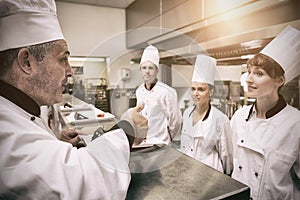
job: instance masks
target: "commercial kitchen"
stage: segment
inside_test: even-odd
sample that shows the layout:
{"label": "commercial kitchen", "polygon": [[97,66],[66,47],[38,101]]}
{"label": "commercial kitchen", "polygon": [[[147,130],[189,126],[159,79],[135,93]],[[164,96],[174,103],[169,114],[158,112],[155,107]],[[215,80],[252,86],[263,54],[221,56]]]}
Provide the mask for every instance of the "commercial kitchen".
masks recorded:
{"label": "commercial kitchen", "polygon": [[[141,75],[141,60],[145,48],[152,44],[158,49],[160,58],[158,80],[175,89],[181,114],[194,103],[191,98],[191,82],[197,55],[208,55],[216,60],[216,72],[214,76],[214,92],[210,98],[210,105],[223,113],[231,120],[235,112],[244,107],[255,104],[256,99],[248,97],[245,78],[248,71],[246,62],[261,51],[288,26],[300,30],[300,0],[294,0],[109,0],[55,0],[58,19],[70,52],[69,62],[74,75],[68,78],[68,82],[63,93],[63,101],[50,107],[41,107],[43,116],[48,119],[49,125],[57,136],[62,129],[78,129],[84,132],[81,142],[85,145],[104,133],[100,131],[108,131],[117,124],[128,110],[137,106],[137,89],[144,81]],[[127,193],[126,200],[138,199],[250,199],[250,190],[249,186],[182,153],[181,148],[181,131],[172,140],[170,144],[145,142],[133,146],[130,153],[131,180]],[[300,111],[300,75],[296,73],[280,90],[287,104]],[[300,191],[300,182],[298,177],[295,181]]]}
{"label": "commercial kitchen", "polygon": [[[246,64],[247,60],[260,51],[288,25],[300,29],[300,2],[296,0],[256,1],[251,0],[237,1],[207,0],[155,0],[151,1],[141,0],[129,0],[126,5],[104,5],[105,1],[88,1],[57,0],[58,17],[71,52],[70,63],[74,71],[74,76],[69,81],[69,87],[66,91],[66,98],[70,98],[68,94],[105,112],[111,113],[118,120],[127,109],[136,105],[135,90],[142,82],[139,65],[143,50],[149,45],[153,45],[159,49],[160,65],[159,79],[176,90],[182,113],[191,103],[189,86],[196,56],[204,52],[217,60],[217,73],[215,77],[215,91],[210,103],[231,118],[235,111],[245,105],[250,105],[254,100],[245,96],[241,80],[242,74],[247,71]],[[192,161],[183,161],[187,157],[182,157],[175,152],[167,152],[179,159],[171,159],[170,164],[158,170],[148,173],[133,173],[133,179],[127,195],[127,199],[188,199],[238,199],[247,198],[247,188],[234,182],[224,175],[222,184],[220,175],[198,166]],[[289,104],[300,109],[299,90],[300,80],[298,76],[286,84],[282,92]],[[163,159],[167,156],[157,155],[162,149],[147,149],[142,150],[159,160]],[[178,149],[180,145],[180,134],[174,140],[174,149]],[[193,170],[187,170],[186,165],[195,165]],[[170,174],[177,174],[174,180],[170,178]],[[199,170],[199,177],[192,173]],[[76,100],[65,99],[72,104]],[[115,1],[120,4],[126,1]]]}

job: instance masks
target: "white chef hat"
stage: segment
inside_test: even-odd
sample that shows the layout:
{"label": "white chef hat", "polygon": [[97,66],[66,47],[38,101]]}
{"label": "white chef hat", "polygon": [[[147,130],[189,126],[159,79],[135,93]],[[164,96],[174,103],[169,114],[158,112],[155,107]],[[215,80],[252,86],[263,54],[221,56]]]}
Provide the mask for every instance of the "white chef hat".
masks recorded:
{"label": "white chef hat", "polygon": [[0,5],[0,51],[42,43],[56,40],[60,39],[64,39],[57,17],[56,12],[56,6],[54,0],[21,0],[18,1],[14,0],[1,0]]}
{"label": "white chef hat", "polygon": [[270,57],[274,60],[282,67],[285,72],[285,75],[286,83],[290,81],[296,77],[300,74],[300,31],[290,26],[288,26],[272,40],[260,53],[264,54]]}
{"label": "white chef hat", "polygon": [[214,81],[216,66],[216,59],[213,58],[206,55],[198,55],[196,59],[195,65],[192,78],[192,82],[203,82],[212,85],[214,85]]}
{"label": "white chef hat", "polygon": [[152,45],[150,45],[144,49],[140,63],[141,65],[143,62],[150,61],[154,64],[159,68],[159,53],[157,48]]}

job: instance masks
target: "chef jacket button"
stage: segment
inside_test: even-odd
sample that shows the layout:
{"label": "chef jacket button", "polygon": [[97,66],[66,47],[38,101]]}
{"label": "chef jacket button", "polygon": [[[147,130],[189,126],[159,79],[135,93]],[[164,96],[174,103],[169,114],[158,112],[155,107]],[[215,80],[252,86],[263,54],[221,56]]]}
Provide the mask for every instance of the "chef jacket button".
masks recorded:
{"label": "chef jacket button", "polygon": [[35,117],[33,116],[29,119],[32,121],[36,120],[35,119]]}
{"label": "chef jacket button", "polygon": [[193,151],[193,149],[190,150]]}
{"label": "chef jacket button", "polygon": [[243,141],[245,140],[241,140],[241,143],[245,142]]}
{"label": "chef jacket button", "polygon": [[258,175],[258,173],[256,171],[255,174],[256,178]]}
{"label": "chef jacket button", "polygon": [[242,166],[239,166],[240,171],[242,168]]}

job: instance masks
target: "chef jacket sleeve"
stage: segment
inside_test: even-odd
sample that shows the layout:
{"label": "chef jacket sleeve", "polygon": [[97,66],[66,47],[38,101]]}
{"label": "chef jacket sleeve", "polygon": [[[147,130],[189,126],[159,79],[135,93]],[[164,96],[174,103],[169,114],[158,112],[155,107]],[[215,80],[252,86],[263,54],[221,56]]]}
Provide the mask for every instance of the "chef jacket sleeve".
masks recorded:
{"label": "chef jacket sleeve", "polygon": [[221,135],[221,138],[219,150],[221,158],[224,171],[225,174],[229,175],[232,173],[233,167],[233,160],[232,153],[233,149],[232,140],[232,134],[230,126],[229,120],[226,120],[223,124]]}
{"label": "chef jacket sleeve", "polygon": [[[297,158],[290,172],[295,186],[297,187],[297,190],[300,190],[300,136],[298,136],[298,147]],[[298,122],[292,129],[293,132],[299,135],[300,123]]]}
{"label": "chef jacket sleeve", "polygon": [[177,98],[177,94],[175,90],[172,90],[172,92],[168,92],[170,93],[166,96],[166,103],[165,105],[166,111],[165,111],[168,118],[168,127],[171,138],[173,138],[179,133],[181,129],[182,117],[180,109]]}

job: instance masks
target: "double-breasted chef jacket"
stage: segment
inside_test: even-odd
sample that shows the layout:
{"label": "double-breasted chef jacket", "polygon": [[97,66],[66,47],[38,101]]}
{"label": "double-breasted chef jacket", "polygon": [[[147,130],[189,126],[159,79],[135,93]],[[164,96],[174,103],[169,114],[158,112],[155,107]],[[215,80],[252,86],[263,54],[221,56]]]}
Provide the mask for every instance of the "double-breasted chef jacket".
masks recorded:
{"label": "double-breasted chef jacket", "polygon": [[128,141],[124,132],[120,129],[115,130],[104,135],[89,143],[87,147],[78,149],[69,143],[58,140],[50,129],[43,122],[40,118],[40,110],[37,104],[25,94],[19,90],[1,81],[0,86],[0,171],[0,199],[60,199],[70,200],[93,199],[125,199],[130,180],[130,174],[128,166],[129,160],[129,148]]}
{"label": "double-breasted chef jacket", "polygon": [[254,105],[244,107],[236,111],[231,120],[231,125],[233,132],[233,139],[234,151],[233,155],[234,161],[234,168],[232,177],[242,182],[251,188],[251,195],[252,199],[267,200],[273,200],[277,199],[284,200],[295,200],[300,199],[300,112],[296,109],[286,103],[281,95],[276,106],[269,110],[266,115],[266,119],[257,118]]}
{"label": "double-breasted chef jacket", "polygon": [[196,159],[213,168],[221,172],[229,175],[232,171],[232,139],[229,120],[226,115],[216,108],[210,105],[209,109],[203,119],[198,121],[197,123],[193,125],[193,119],[191,114],[195,106],[191,106],[186,109],[183,114],[183,122],[181,136],[181,151],[191,157]]}
{"label": "double-breasted chef jacket", "polygon": [[182,118],[178,102],[176,90],[165,84],[160,81],[157,81],[150,90],[146,90],[145,84],[140,85],[136,90],[137,104],[138,105],[142,102],[144,102],[145,107],[140,113],[148,119],[148,127],[147,138],[155,137],[165,144],[169,144],[173,137],[180,132]]}

